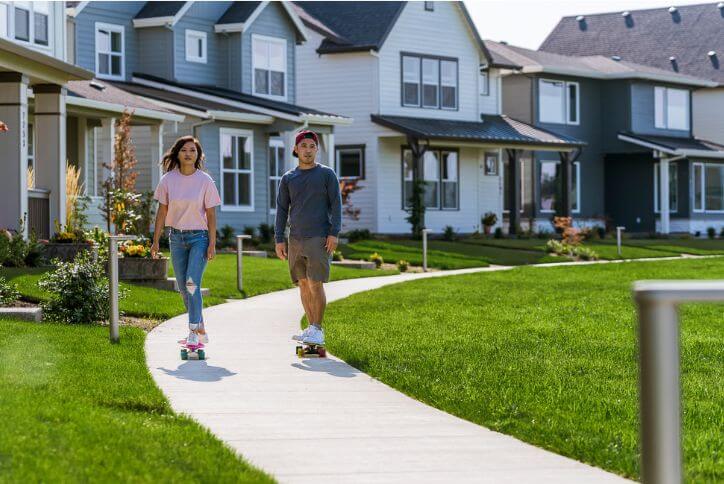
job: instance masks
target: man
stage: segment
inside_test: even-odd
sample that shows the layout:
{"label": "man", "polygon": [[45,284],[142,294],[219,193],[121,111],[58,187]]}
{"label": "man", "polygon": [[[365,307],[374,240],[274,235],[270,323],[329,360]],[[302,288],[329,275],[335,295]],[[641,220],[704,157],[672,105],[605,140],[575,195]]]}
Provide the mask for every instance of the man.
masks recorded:
{"label": "man", "polygon": [[[338,180],[334,170],[315,162],[318,149],[318,137],[313,131],[304,130],[296,136],[293,154],[300,161],[296,168],[284,174],[280,182],[277,197],[277,207],[275,228],[276,254],[282,260],[288,259],[290,275],[293,283],[299,286],[301,298],[309,325],[301,334],[293,336],[295,340],[313,344],[324,345],[322,324],[326,301],[323,284],[329,280],[331,256],[337,246],[337,239],[341,226],[341,198]],[[285,230],[288,219],[290,227],[288,250],[285,242]]]}

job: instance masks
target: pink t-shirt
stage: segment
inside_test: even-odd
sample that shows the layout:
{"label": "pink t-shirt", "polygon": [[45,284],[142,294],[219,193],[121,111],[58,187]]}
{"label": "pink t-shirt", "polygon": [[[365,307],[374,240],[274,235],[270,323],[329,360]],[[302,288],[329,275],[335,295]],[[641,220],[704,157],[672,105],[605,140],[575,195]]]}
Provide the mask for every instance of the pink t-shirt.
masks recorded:
{"label": "pink t-shirt", "polygon": [[212,178],[205,172],[198,169],[191,175],[183,175],[178,168],[164,174],[155,190],[154,198],[161,203],[168,206],[168,210],[164,225],[181,230],[208,230],[208,224],[205,209],[221,205],[221,200],[219,194]]}

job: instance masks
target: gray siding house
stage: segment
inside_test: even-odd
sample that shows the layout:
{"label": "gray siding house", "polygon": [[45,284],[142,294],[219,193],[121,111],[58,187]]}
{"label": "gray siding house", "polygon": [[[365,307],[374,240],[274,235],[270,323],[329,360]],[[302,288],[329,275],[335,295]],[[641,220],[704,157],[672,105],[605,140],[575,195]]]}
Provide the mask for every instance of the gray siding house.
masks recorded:
{"label": "gray siding house", "polygon": [[[334,127],[351,123],[351,119],[297,105],[296,52],[298,45],[307,41],[307,29],[287,2],[80,2],[70,13],[73,35],[69,41],[75,54],[74,63],[94,72],[101,82],[130,93],[183,117],[183,122],[166,122],[160,131],[136,130],[133,135],[138,152],[147,153],[148,144],[160,143],[166,150],[178,136],[192,134],[201,141],[205,155],[205,169],[216,182],[222,197],[222,204],[217,213],[219,227],[230,224],[238,234],[246,226],[273,223],[276,186],[282,174],[296,164],[291,154],[295,132],[304,126],[321,134],[320,162],[329,163],[329,153],[334,153]],[[141,161],[137,190],[152,190],[160,177],[159,156],[155,151]]]}
{"label": "gray siding house", "polygon": [[[661,159],[676,157],[676,181],[671,177],[672,214],[669,230],[677,232],[703,232],[709,227],[724,229],[724,160],[711,151],[724,143],[724,47],[724,2],[675,7],[564,17],[540,46],[540,51],[572,56],[614,56],[623,60],[653,67],[672,74],[683,74],[707,80],[712,83],[709,87],[692,89],[686,104],[683,95],[673,91],[642,86],[630,89],[632,130],[640,136],[624,137],[623,142],[646,148]],[[607,162],[607,179],[624,179],[641,199],[636,206],[647,205],[655,210],[661,203],[653,198],[663,196],[663,191],[654,187],[654,175],[636,158],[627,158],[624,149],[617,149]],[[655,217],[656,230],[668,232],[664,216],[646,217],[641,210],[626,214],[622,222],[633,227],[638,225],[653,226]],[[665,118],[685,104],[690,106],[688,123],[671,129]],[[606,199],[624,211],[628,199],[615,197],[617,190],[611,186]],[[657,108],[663,105],[670,106],[672,102],[676,105],[674,111]],[[643,216],[647,222],[636,223]],[[628,169],[628,163],[638,168]],[[657,119],[656,111],[663,115]],[[638,175],[632,179],[634,169]]]}
{"label": "gray siding house", "polygon": [[[582,225],[623,225],[631,232],[689,232],[703,229],[691,222],[696,216],[692,177],[704,167],[724,157],[724,147],[713,142],[696,139],[692,136],[692,93],[715,86],[712,81],[606,56],[575,57],[520,48],[490,41],[485,41],[493,58],[516,66],[503,73],[503,111],[538,126],[558,131],[585,141],[587,145],[574,163],[572,193],[574,218]],[[544,225],[562,195],[558,161],[545,153],[533,153],[530,165],[523,168],[530,173],[524,216]]]}

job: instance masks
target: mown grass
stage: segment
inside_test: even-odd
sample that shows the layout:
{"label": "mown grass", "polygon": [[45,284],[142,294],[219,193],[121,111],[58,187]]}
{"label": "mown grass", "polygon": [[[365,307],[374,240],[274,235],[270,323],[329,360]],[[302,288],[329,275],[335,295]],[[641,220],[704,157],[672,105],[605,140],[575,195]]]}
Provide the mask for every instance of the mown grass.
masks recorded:
{"label": "mown grass", "polygon": [[[629,477],[639,478],[636,315],[631,296],[631,282],[642,279],[720,279],[724,271],[724,258],[569,267],[519,268],[511,271],[429,279],[390,286],[348,297],[329,306],[325,324],[328,349],[350,364],[413,397],[458,416],[553,451]],[[724,385],[724,307],[720,305],[689,305],[682,308],[683,447],[687,482],[724,482]]]}
{"label": "mown grass", "polygon": [[[371,254],[376,252],[382,256],[385,262],[396,263],[401,260],[405,260],[414,266],[423,266],[423,258],[421,245],[417,246],[413,243],[406,245],[397,241],[364,240],[340,246],[340,250],[345,258],[367,260]],[[484,267],[490,264],[486,258],[468,255],[462,253],[435,249],[428,247],[428,266],[441,269],[457,269],[473,267]]]}

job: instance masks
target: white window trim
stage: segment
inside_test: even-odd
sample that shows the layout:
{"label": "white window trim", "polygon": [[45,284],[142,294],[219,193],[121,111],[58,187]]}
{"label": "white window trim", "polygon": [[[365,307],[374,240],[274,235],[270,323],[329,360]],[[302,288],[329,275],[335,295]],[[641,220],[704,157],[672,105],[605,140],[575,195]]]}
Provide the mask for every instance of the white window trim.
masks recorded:
{"label": "white window trim", "polygon": [[[122,25],[97,22],[96,21],[94,31],[94,49],[95,53],[94,60],[96,77],[103,79],[125,80],[125,27]],[[121,58],[121,75],[105,74],[101,74],[99,71],[99,63],[98,58],[101,53],[111,55],[111,51],[107,52],[99,52],[97,42],[97,36],[100,29],[107,30],[111,32],[119,32],[121,35],[121,45],[122,49],[120,54]]]}
{"label": "white window trim", "polygon": [[[677,131],[690,131],[691,127],[690,119],[691,115],[691,91],[684,89],[671,88],[662,86],[655,86],[655,92],[660,89],[663,93],[663,111],[662,115],[663,125],[657,123],[656,108],[657,110],[656,99],[656,94],[654,94],[654,127],[657,129],[661,129]],[[670,90],[682,91],[687,93],[687,101],[685,119],[685,128],[673,128],[669,127],[669,121],[668,117],[669,105],[668,98]]]}
{"label": "white window trim", "polygon": [[[656,162],[653,164],[654,198],[654,213],[661,213],[660,206],[660,198],[659,189],[660,179],[659,181],[660,173],[660,162]],[[678,179],[677,162],[669,162],[670,170],[674,169],[677,174],[677,182],[675,186],[675,191],[677,203],[676,211],[671,208],[671,201],[669,201],[669,213],[678,213],[678,203],[679,199],[678,186]],[[671,181],[671,174],[669,174],[669,181]],[[670,196],[671,198],[671,190],[669,190]]]}
{"label": "white window trim", "polygon": [[[281,139],[270,139],[268,147],[280,148],[284,148],[284,141]],[[277,176],[270,173],[269,176],[269,180],[276,180],[280,183],[282,176]],[[269,213],[272,214],[276,214],[277,211],[276,208],[271,208],[270,206]],[[285,161],[284,159],[280,160],[277,157],[277,164],[281,163],[283,165]],[[272,198],[276,197],[276,193],[272,193],[274,194],[270,194],[270,203]]]}
{"label": "white window trim", "polygon": [[53,51],[54,45],[54,27],[53,2],[48,1],[48,45],[39,44],[35,42],[35,24],[34,20],[35,10],[35,2],[31,1],[29,7],[29,40],[15,39],[15,2],[11,1],[0,1],[0,3],[6,5],[7,11],[7,37],[0,36],[0,38],[5,38],[19,44],[41,51],[48,53]]}
{"label": "white window trim", "polygon": [[[255,212],[255,207],[254,188],[255,183],[254,176],[254,139],[252,130],[246,130],[226,128],[219,129],[219,147],[221,147],[223,135],[247,137],[250,141],[251,150],[250,155],[250,170],[240,169],[228,169],[223,167],[223,155],[221,149],[219,149],[220,185],[221,190],[220,194],[222,202],[220,209],[223,212]],[[223,176],[225,172],[237,173],[248,173],[250,176],[250,205],[224,205],[224,180]],[[235,178],[235,185],[237,182],[238,178]]]}
{"label": "white window trim", "polygon": [[701,209],[695,209],[695,186],[691,188],[692,206],[692,211],[696,213],[709,214],[720,214],[724,213],[724,210],[706,210],[706,170],[707,166],[722,166],[721,164],[715,163],[710,163],[694,162],[692,168],[692,178],[694,183],[696,183],[696,179],[694,177],[695,166],[702,166],[701,175],[702,190],[701,195]]}
{"label": "white window trim", "polygon": [[[580,83],[572,81],[565,81],[558,79],[539,78],[537,98],[538,108],[538,119],[540,123],[570,125],[580,125],[581,116],[580,105]],[[564,118],[563,122],[547,121],[542,120],[542,105],[540,97],[541,95],[541,86],[543,82],[556,83],[563,83],[563,104]],[[576,85],[576,107],[577,119],[575,122],[570,120],[570,106],[568,96],[569,85]]]}
{"label": "white window trim", "polygon": [[[572,209],[570,213],[575,213],[577,214],[581,212],[581,176],[580,178],[581,165],[580,161],[576,161],[572,163],[576,171],[576,209]],[[561,161],[555,160],[540,160],[540,164],[547,163],[553,163],[559,165]],[[540,209],[539,212],[542,213],[556,213],[556,210],[546,210]],[[538,199],[537,201],[540,206],[540,186],[538,192]],[[538,184],[540,184],[540,178],[539,176]],[[539,168],[539,174],[540,172],[540,166]]]}
{"label": "white window trim", "polygon": [[[252,90],[252,95],[266,98],[276,100],[286,101],[288,94],[288,60],[288,52],[286,39],[261,35],[257,34],[252,34],[252,44],[251,48],[252,64],[251,70]],[[256,60],[254,56],[254,46],[257,41],[271,42],[283,45],[284,49],[284,96],[256,93],[255,78]]]}
{"label": "white window trim", "polygon": [[[185,29],[185,57],[186,61],[190,62],[206,64],[207,63],[208,41],[206,32],[188,29]],[[199,40],[200,38],[203,42],[202,55],[201,57],[194,55],[189,55],[189,42]]]}
{"label": "white window trim", "polygon": [[480,72],[479,77],[479,82],[481,82],[480,91],[480,96],[490,96],[490,77],[489,72]]}
{"label": "white window trim", "polygon": [[[351,148],[347,148],[343,147],[339,148],[335,147],[335,170],[340,180],[359,180],[364,179],[364,175],[363,171],[364,165],[364,148],[360,147]],[[358,152],[359,154],[360,168],[361,176],[342,176],[340,168],[340,154],[343,152]]]}

